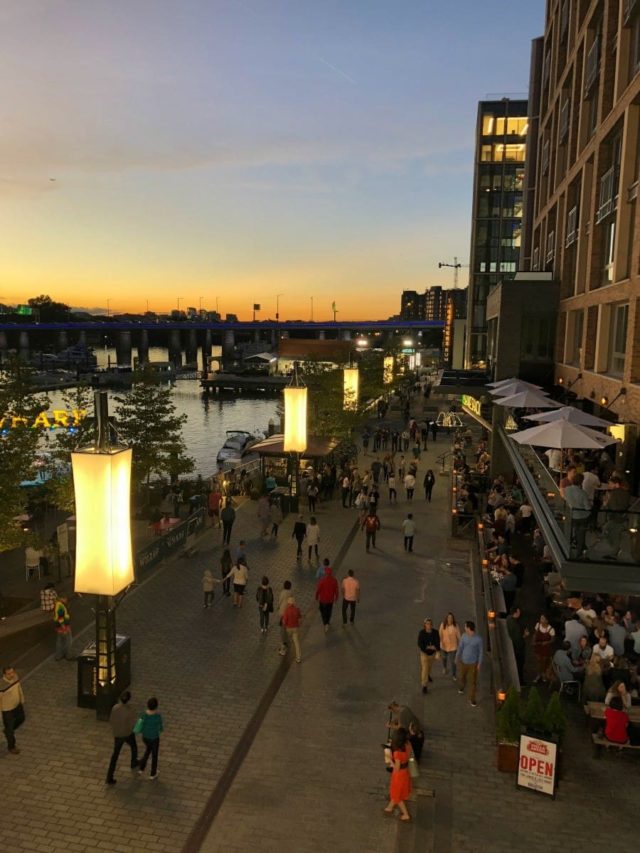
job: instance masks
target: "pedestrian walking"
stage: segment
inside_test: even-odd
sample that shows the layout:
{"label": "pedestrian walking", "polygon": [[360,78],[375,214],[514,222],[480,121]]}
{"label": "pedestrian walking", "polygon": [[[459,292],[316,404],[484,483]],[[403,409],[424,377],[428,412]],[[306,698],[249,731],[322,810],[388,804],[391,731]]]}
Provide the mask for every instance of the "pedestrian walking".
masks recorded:
{"label": "pedestrian walking", "polygon": [[426,473],[424,478],[423,485],[425,492],[425,498],[430,504],[432,496],[432,492],[435,481],[435,477],[432,469],[428,469]]}
{"label": "pedestrian walking", "polygon": [[433,442],[436,442],[437,438],[438,428],[437,422],[434,420],[430,422],[432,437]]}
{"label": "pedestrian walking", "polygon": [[269,498],[265,495],[263,495],[258,499],[257,516],[259,522],[260,532],[260,537],[265,538],[268,534],[271,521],[271,514],[269,502]]}
{"label": "pedestrian walking", "polygon": [[297,548],[296,557],[299,562],[302,557],[302,544],[306,536],[307,528],[302,515],[299,515],[294,525],[292,533],[292,538],[295,538],[297,543]]}
{"label": "pedestrian walking", "polygon": [[234,563],[243,563],[248,566],[247,551],[246,544],[244,540],[240,540],[236,549],[235,554]]}
{"label": "pedestrian walking", "polygon": [[308,561],[310,565],[312,554],[315,551],[316,563],[319,563],[319,549],[318,549],[320,538],[320,528],[314,516],[311,516],[309,525],[306,528],[306,538],[308,549]]}
{"label": "pedestrian walking", "polygon": [[371,544],[376,549],[376,534],[380,527],[380,521],[375,511],[369,510],[362,523],[361,527],[365,532],[365,539],[366,551],[369,552]]}
{"label": "pedestrian walking", "polygon": [[72,643],[72,636],[70,616],[67,606],[67,597],[58,596],[54,606],[53,619],[55,624],[56,640],[55,660],[60,660],[64,659],[73,660],[71,649]]}
{"label": "pedestrian walking", "polygon": [[316,509],[316,504],[319,492],[318,487],[314,481],[312,481],[307,488],[306,493],[307,493],[308,505],[310,513],[315,513]]}
{"label": "pedestrian walking", "polygon": [[507,631],[512,643],[516,663],[519,677],[520,685],[524,685],[524,669],[526,650],[525,640],[529,636],[529,632],[521,623],[521,609],[516,605],[511,608],[510,614],[506,620]]}
{"label": "pedestrian walking", "polygon": [[25,722],[24,695],[18,674],[13,666],[4,666],[0,685],[0,707],[2,714],[3,729],[9,753],[16,755],[20,753],[20,749],[16,745],[15,731]]}
{"label": "pedestrian walking", "polygon": [[296,606],[294,597],[287,598],[287,605],[283,613],[282,622],[287,634],[288,641],[290,640],[294,647],[297,663],[301,663],[301,652],[299,636],[299,629],[302,618],[301,610]]}
{"label": "pedestrian walking", "polygon": [[281,656],[286,655],[288,644],[288,638],[286,626],[284,625],[283,618],[289,599],[292,595],[291,591],[292,585],[290,580],[284,580],[283,587],[279,594],[278,607],[278,612],[280,631],[281,643],[278,651]]}
{"label": "pedestrian walking", "polygon": [[416,526],[413,518],[413,514],[409,513],[402,523],[402,527],[404,539],[404,550],[408,552],[413,552],[413,541],[416,530]]}
{"label": "pedestrian walking", "polygon": [[160,740],[160,735],[164,729],[162,716],[158,711],[158,700],[155,696],[148,699],[146,711],[139,716],[134,728],[134,733],[140,733],[145,746],[145,751],[139,765],[139,775],[143,776],[149,757],[151,757],[151,766],[150,779],[155,780],[158,775],[158,763]]}
{"label": "pedestrian walking", "polygon": [[412,756],[412,751],[408,739],[408,734],[405,728],[398,728],[393,732],[391,749],[392,767],[389,790],[389,802],[383,811],[391,817],[397,807],[400,812],[400,821],[407,822],[412,820],[405,804],[411,793],[412,787],[411,777],[409,771],[409,760]]}
{"label": "pedestrian walking", "polygon": [[412,451],[415,460],[418,461],[420,460],[422,450],[420,442],[417,438],[413,446]]}
{"label": "pedestrian walking", "polygon": [[221,526],[220,517],[220,510],[222,499],[222,494],[216,480],[216,483],[213,488],[208,497],[208,513],[210,520],[210,525],[219,527]]}
{"label": "pedestrian walking", "polygon": [[390,503],[397,503],[397,499],[396,480],[395,475],[392,470],[389,473],[387,480],[388,486],[388,494]]}
{"label": "pedestrian walking", "polygon": [[443,663],[443,671],[446,676],[450,670],[454,682],[456,679],[456,655],[461,636],[459,627],[457,624],[453,613],[449,612],[442,621],[439,627],[440,651]]}
{"label": "pedestrian walking", "polygon": [[116,784],[115,773],[117,762],[122,748],[126,743],[131,749],[131,761],[130,766],[132,770],[138,768],[138,751],[136,735],[133,730],[138,716],[134,708],[129,704],[132,695],[128,690],[123,692],[118,701],[111,710],[109,719],[114,739],[114,745],[107,773],[106,784],[111,785]]}
{"label": "pedestrian walking", "polygon": [[555,630],[550,624],[546,616],[542,614],[535,626],[533,638],[533,649],[536,662],[536,666],[537,674],[534,683],[541,681],[546,682],[550,680],[551,670],[551,659],[554,651],[555,635]]}
{"label": "pedestrian walking", "polygon": [[354,625],[356,606],[360,599],[360,582],[355,578],[353,569],[349,569],[347,575],[342,581],[342,593],[343,597],[342,604],[342,616],[343,626],[347,625],[347,613],[350,612],[349,622]]}
{"label": "pedestrian walking", "polygon": [[351,504],[351,479],[349,475],[345,474],[342,479],[341,487],[342,489],[342,504],[343,508],[350,508]]}
{"label": "pedestrian walking", "polygon": [[225,548],[220,559],[222,581],[223,583],[223,594],[226,596],[230,596],[230,587],[231,581],[229,576],[233,563],[231,556],[230,550],[229,548]]}
{"label": "pedestrian walking", "polygon": [[402,705],[394,701],[387,707],[390,712],[388,724],[389,736],[391,737],[394,729],[404,728],[407,733],[409,742],[412,748],[415,760],[419,763],[424,745],[424,728],[421,721],[409,706]]}
{"label": "pedestrian walking", "polygon": [[248,568],[245,563],[240,562],[233,565],[228,575],[224,580],[229,577],[233,586],[233,607],[242,608],[246,586],[248,582]]}
{"label": "pedestrian walking", "polygon": [[476,699],[477,681],[478,673],[483,660],[483,642],[481,637],[476,634],[475,622],[471,621],[466,621],[455,659],[459,672],[459,693],[464,694],[467,682],[469,682],[469,695],[470,703],[474,708],[477,704]]}
{"label": "pedestrian walking", "polygon": [[270,507],[271,535],[274,539],[277,539],[279,527],[282,523],[283,519],[283,514],[278,502],[274,500]]}
{"label": "pedestrian walking", "polygon": [[325,633],[329,630],[333,607],[339,596],[339,590],[337,581],[333,574],[330,566],[325,565],[323,577],[318,581],[316,589],[315,597],[318,602]]}
{"label": "pedestrian walking", "polygon": [[223,509],[222,510],[220,515],[223,528],[223,544],[230,544],[231,532],[236,517],[236,513],[234,508],[232,499],[228,498]]}
{"label": "pedestrian walking", "polygon": [[211,570],[205,568],[202,579],[202,587],[204,599],[203,607],[206,609],[213,605],[215,595],[214,592],[214,579]]}
{"label": "pedestrian walking", "polygon": [[417,643],[419,651],[421,670],[421,685],[423,694],[427,694],[428,690],[428,683],[433,681],[431,671],[434,661],[439,658],[440,642],[439,633],[434,628],[431,618],[425,618],[422,630],[418,633]]}
{"label": "pedestrian walking", "polygon": [[261,633],[267,634],[269,625],[269,615],[274,611],[274,601],[273,590],[269,584],[269,580],[267,576],[263,576],[261,583],[256,592],[256,599],[258,604],[260,627]]}
{"label": "pedestrian walking", "polygon": [[404,477],[404,486],[406,491],[406,495],[407,501],[412,501],[416,482],[415,475],[409,471]]}

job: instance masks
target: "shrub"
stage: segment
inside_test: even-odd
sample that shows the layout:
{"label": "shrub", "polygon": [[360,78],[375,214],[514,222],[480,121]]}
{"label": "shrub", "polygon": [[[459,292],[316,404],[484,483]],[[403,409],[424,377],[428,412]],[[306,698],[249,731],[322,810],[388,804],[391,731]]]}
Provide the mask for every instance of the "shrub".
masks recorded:
{"label": "shrub", "polygon": [[545,713],[543,704],[539,692],[536,687],[532,687],[529,692],[523,718],[525,725],[533,731],[541,732],[545,731]]}
{"label": "shrub", "polygon": [[497,713],[497,737],[500,742],[513,744],[518,743],[521,731],[521,726],[520,703],[519,694],[512,686],[508,691],[505,701]]}

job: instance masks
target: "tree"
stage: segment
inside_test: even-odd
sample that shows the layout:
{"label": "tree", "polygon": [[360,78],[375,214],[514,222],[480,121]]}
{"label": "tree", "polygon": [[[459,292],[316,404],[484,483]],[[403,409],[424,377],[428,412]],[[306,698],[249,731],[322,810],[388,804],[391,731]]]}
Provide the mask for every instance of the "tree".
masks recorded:
{"label": "tree", "polygon": [[115,398],[119,405],[116,409],[117,431],[123,443],[133,449],[133,480],[136,485],[149,484],[151,477],[168,475],[173,482],[182,474],[190,473],[194,467],[194,460],[187,455],[182,433],[182,428],[187,419],[186,414],[176,414],[176,407],[171,398],[171,389],[161,385],[159,376],[147,365],[135,374],[131,391]]}
{"label": "tree", "polygon": [[54,301],[47,295],[44,294],[28,300],[28,304],[37,312],[38,319],[42,322],[64,322],[70,320],[70,307],[66,304]]}
{"label": "tree", "polygon": [[0,551],[13,549],[20,546],[25,539],[22,527],[15,519],[24,513],[27,505],[27,494],[20,484],[23,480],[31,479],[41,432],[37,427],[32,427],[39,413],[49,407],[46,398],[36,396],[32,388],[32,370],[16,357],[11,357],[5,364],[0,381]]}
{"label": "tree", "polygon": [[521,727],[520,698],[515,688],[511,687],[508,691],[504,702],[498,711],[496,716],[497,736],[499,742],[513,744],[519,742]]}
{"label": "tree", "polygon": [[[52,452],[53,460],[52,478],[48,484],[53,504],[64,511],[73,512],[75,507],[74,487],[71,466],[70,454],[77,448],[90,443],[94,433],[94,419],[79,416],[72,419],[67,428],[59,428],[54,432],[55,444]],[[81,383],[75,387],[62,393],[62,401],[68,412],[86,413],[92,406],[93,392],[89,385]]]}
{"label": "tree", "polygon": [[344,409],[343,370],[330,367],[315,359],[307,359],[300,364],[300,371],[304,382],[308,389],[308,434],[344,439],[348,438],[360,420],[359,409]]}

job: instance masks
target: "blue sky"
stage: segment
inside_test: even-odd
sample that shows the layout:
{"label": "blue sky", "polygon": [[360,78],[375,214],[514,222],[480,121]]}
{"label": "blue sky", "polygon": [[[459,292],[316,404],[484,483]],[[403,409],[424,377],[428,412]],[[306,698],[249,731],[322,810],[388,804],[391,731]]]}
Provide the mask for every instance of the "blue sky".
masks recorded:
{"label": "blue sky", "polygon": [[528,85],[530,42],[543,31],[544,0],[513,3],[356,0],[180,0],[6,0],[0,7],[0,49],[4,72],[0,78],[0,240],[0,295],[17,302],[42,291],[77,305],[101,306],[110,298],[112,310],[174,307],[179,295],[187,305],[203,303],[247,316],[254,301],[264,304],[263,316],[273,316],[277,292],[283,317],[306,317],[311,296],[318,316],[328,315],[334,298],[345,318],[386,316],[398,310],[400,290],[452,282],[438,273],[437,261],[468,258],[474,133],[477,102],[489,94],[524,93]]}

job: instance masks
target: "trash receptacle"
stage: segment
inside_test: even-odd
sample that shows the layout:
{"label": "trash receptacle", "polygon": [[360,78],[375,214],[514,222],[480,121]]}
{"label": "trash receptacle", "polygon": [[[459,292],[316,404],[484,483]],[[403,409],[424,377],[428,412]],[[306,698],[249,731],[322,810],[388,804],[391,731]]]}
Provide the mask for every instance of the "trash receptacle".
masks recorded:
{"label": "trash receptacle", "polygon": [[[96,644],[93,640],[79,655],[77,661],[77,707],[96,708],[97,682],[96,651]],[[114,692],[116,697],[130,685],[131,677],[131,638],[123,635],[116,635],[116,650],[115,654],[116,672],[116,681]]]}

